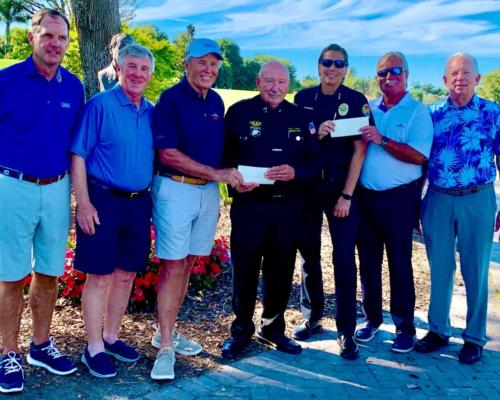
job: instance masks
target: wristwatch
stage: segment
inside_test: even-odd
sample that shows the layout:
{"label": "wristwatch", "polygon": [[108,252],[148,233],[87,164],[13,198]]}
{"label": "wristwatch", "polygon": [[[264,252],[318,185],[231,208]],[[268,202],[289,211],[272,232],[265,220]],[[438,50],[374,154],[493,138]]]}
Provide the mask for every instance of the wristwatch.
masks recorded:
{"label": "wristwatch", "polygon": [[341,197],[346,200],[352,200],[352,195],[347,194],[343,192],[342,192],[340,196]]}
{"label": "wristwatch", "polygon": [[380,145],[382,148],[386,148],[385,147],[389,142],[390,139],[388,137],[384,136],[382,136],[382,139]]}

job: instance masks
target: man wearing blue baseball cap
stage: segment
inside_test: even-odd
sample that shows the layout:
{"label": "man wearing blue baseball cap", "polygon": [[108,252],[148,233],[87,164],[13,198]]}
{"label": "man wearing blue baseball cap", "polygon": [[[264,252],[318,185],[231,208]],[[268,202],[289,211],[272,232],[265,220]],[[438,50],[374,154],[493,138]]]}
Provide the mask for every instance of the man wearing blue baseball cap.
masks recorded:
{"label": "man wearing blue baseball cap", "polygon": [[[175,352],[181,353],[173,328],[188,285],[190,273],[195,257],[211,254],[219,212],[219,192],[217,182],[224,182],[236,187],[243,182],[241,174],[234,168],[220,169],[224,140],[223,118],[224,106],[221,97],[211,88],[217,77],[222,58],[218,44],[214,40],[200,38],[192,41],[186,51],[184,80],[163,92],[155,108],[152,123],[155,147],[158,152],[158,163],[152,188],[153,206],[153,221],[156,232],[156,254],[161,259],[160,274],[160,286],[158,294],[158,310],[161,336],[158,343],[159,351],[151,373],[152,379],[174,379]],[[199,344],[189,341],[192,350],[184,355],[195,355],[202,350]],[[186,349],[185,343],[180,347]]]}

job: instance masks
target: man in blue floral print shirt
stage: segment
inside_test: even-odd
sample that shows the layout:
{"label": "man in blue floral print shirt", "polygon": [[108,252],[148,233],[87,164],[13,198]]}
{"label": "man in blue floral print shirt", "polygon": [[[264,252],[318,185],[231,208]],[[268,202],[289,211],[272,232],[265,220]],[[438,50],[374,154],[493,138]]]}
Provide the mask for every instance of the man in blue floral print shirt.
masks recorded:
{"label": "man in blue floral print shirt", "polygon": [[416,350],[422,352],[432,352],[447,344],[451,331],[449,316],[455,266],[455,243],[459,245],[461,270],[467,293],[467,309],[466,328],[463,333],[464,345],[459,354],[459,361],[468,364],[476,363],[481,357],[483,347],[487,341],[486,332],[488,285],[488,270],[496,207],[495,193],[493,185],[496,175],[494,155],[500,155],[499,127],[500,123],[500,109],[498,104],[478,97],[474,92],[480,78],[475,58],[465,53],[456,53],[449,58],[445,69],[444,82],[449,90],[449,98],[430,107],[434,125],[434,140],[429,163],[429,188],[422,207],[422,221],[427,252],[431,270],[431,293],[429,311],[429,333],[417,343]]}

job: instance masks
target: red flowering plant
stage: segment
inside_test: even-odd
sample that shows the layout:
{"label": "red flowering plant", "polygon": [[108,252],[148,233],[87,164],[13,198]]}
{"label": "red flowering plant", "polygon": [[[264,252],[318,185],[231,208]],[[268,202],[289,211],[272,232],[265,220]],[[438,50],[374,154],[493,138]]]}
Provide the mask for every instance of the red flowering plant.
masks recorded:
{"label": "red flowering plant", "polygon": [[[66,299],[75,304],[79,304],[81,300],[81,296],[83,289],[86,277],[85,273],[78,271],[74,269],[74,252],[76,245],[76,234],[74,230],[71,230],[68,237],[64,269],[63,275],[59,277],[58,284],[58,297],[61,298]],[[32,276],[30,273],[25,279],[25,291],[28,291],[31,282]]]}
{"label": "red flowering plant", "polygon": [[[230,265],[229,241],[223,236],[215,240],[210,256],[196,257],[193,266],[190,277],[190,287],[197,295],[201,295],[204,289],[213,289],[222,270]],[[159,289],[159,275],[160,259],[156,256],[155,247],[155,235],[154,228],[151,226],[151,247],[149,259],[146,267],[146,271],[138,274],[135,278],[130,301],[130,307],[134,310],[141,310],[149,312],[154,312],[156,305],[156,295]]]}
{"label": "red flowering plant", "polygon": [[59,297],[65,298],[76,304],[80,303],[86,277],[86,274],[80,271],[74,269],[74,252],[76,245],[76,232],[72,230],[69,235],[67,245],[64,270],[63,275],[59,277],[58,292]]}
{"label": "red flowering plant", "polygon": [[148,261],[145,272],[138,273],[134,281],[129,306],[132,310],[138,310],[150,312],[154,312],[156,305],[156,297],[159,287],[159,275],[160,259],[156,258],[155,247],[155,232],[152,225],[150,230],[151,240],[151,246]]}
{"label": "red flowering plant", "polygon": [[[190,278],[190,287],[199,295],[206,289],[213,289],[222,270],[230,265],[229,243],[227,239],[223,236],[215,240],[210,256],[196,257]],[[130,309],[153,312],[156,306],[156,294],[159,288],[159,271],[160,261],[155,253],[155,232],[151,226],[151,249],[146,269],[143,273],[138,273],[134,281],[130,299]],[[74,253],[76,245],[76,231],[71,231],[68,238],[64,270],[63,275],[59,278],[58,289],[58,297],[66,299],[75,304],[80,304],[81,296],[86,278],[85,274],[74,269]],[[32,276],[28,275],[25,279],[25,291],[28,291]]]}
{"label": "red flowering plant", "polygon": [[222,272],[222,270],[229,267],[231,260],[229,250],[229,244],[227,238],[222,236],[215,240],[215,241],[209,256],[204,256],[196,257],[190,276],[190,285],[199,296],[202,293],[204,289],[214,289],[218,277]]}

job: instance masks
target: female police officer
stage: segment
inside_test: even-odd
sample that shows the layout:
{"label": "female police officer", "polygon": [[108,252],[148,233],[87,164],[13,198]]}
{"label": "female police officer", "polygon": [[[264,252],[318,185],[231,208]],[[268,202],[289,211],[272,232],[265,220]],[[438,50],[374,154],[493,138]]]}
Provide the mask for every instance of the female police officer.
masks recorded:
{"label": "female police officer", "polygon": [[321,330],[320,320],[323,312],[323,294],[320,252],[321,229],[324,211],[327,217],[333,246],[333,257],[337,312],[336,317],[340,355],[347,359],[357,359],[359,354],[357,346],[353,339],[356,323],[356,280],[355,245],[357,237],[359,219],[355,189],[366,152],[366,146],[360,136],[335,137],[335,120],[358,117],[368,116],[373,125],[367,100],[364,95],[343,85],[348,65],[348,55],[345,49],[336,44],[331,44],[322,50],[318,60],[318,70],[320,78],[320,85],[300,91],[295,97],[295,103],[311,111],[315,125],[319,126],[318,135],[320,139],[322,172],[320,180],[313,183],[304,213],[303,235],[299,246],[299,250],[304,260],[302,267],[301,309],[305,321],[295,327],[294,334],[295,338],[304,340]]}

